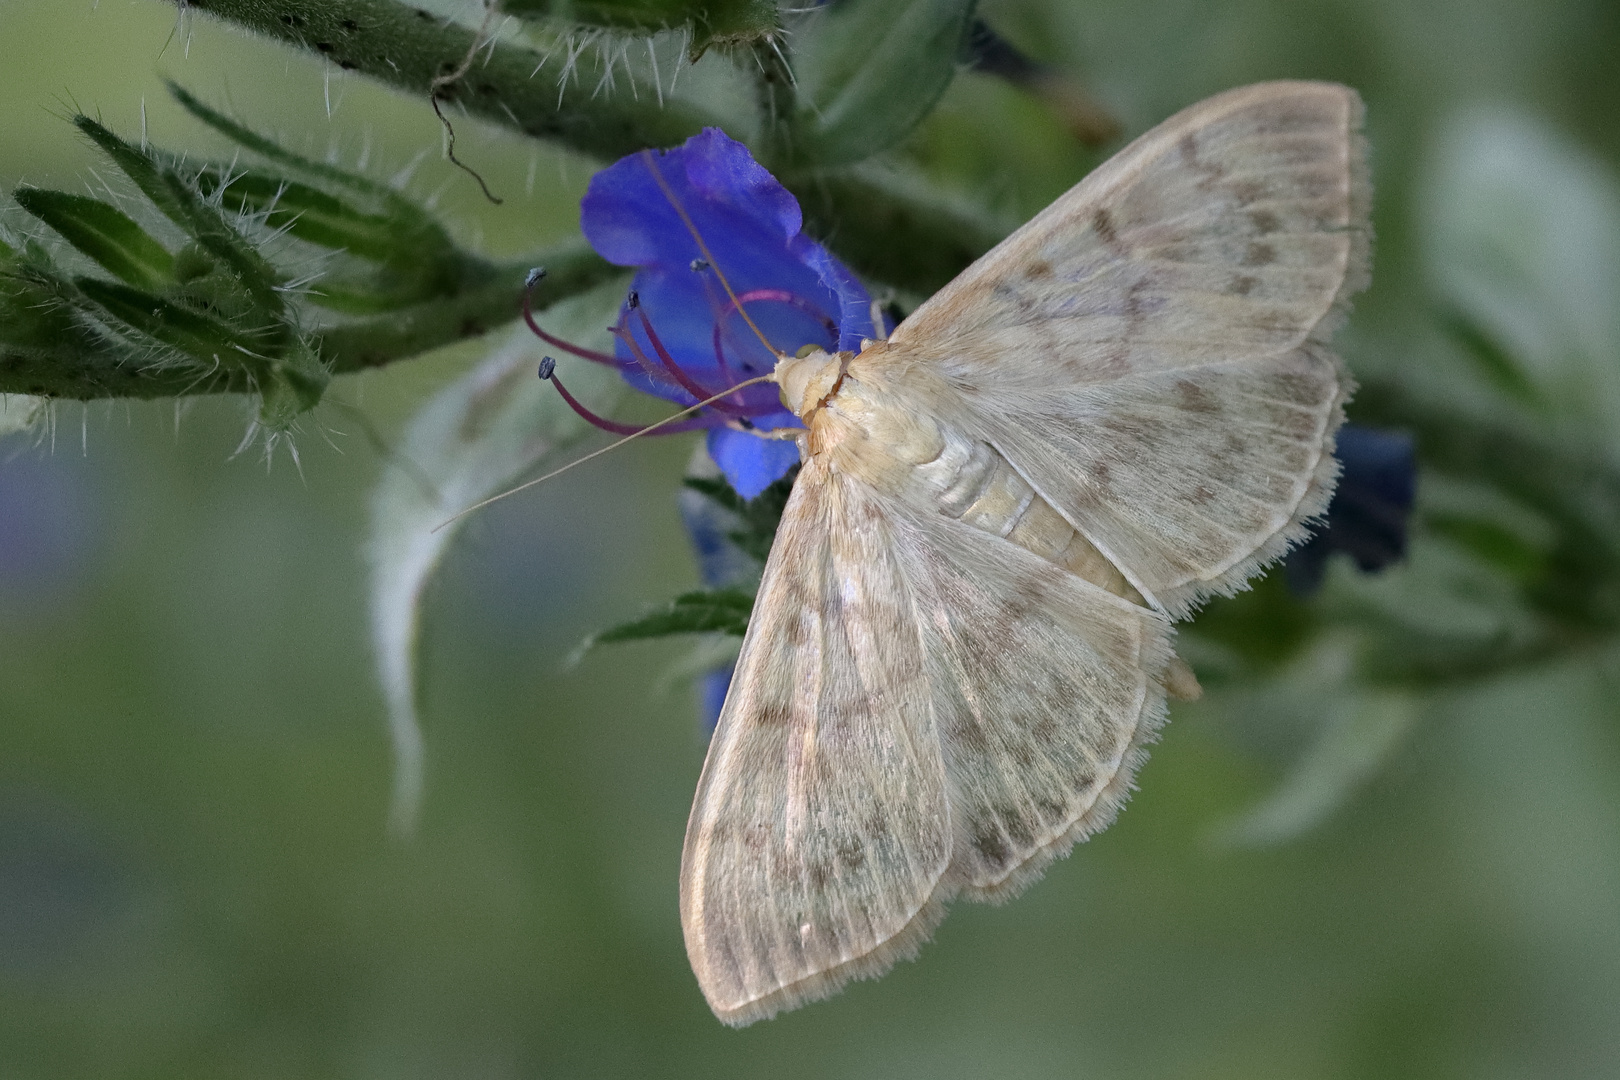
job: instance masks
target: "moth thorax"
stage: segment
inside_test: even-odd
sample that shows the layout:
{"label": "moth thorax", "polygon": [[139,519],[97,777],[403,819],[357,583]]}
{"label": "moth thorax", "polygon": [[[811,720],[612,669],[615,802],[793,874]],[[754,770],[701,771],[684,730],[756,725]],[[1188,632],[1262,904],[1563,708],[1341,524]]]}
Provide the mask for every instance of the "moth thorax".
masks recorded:
{"label": "moth thorax", "polygon": [[780,356],[774,374],[783,404],[804,421],[834,393],[853,354],[849,352],[829,353],[820,349],[807,349],[797,356]]}

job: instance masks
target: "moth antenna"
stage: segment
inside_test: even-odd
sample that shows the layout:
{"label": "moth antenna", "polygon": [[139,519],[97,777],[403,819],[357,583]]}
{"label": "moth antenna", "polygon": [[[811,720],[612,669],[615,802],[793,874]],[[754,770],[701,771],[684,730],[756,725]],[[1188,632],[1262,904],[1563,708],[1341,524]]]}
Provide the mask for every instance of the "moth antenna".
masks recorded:
{"label": "moth antenna", "polygon": [[747,325],[769,352],[777,356],[783,355],[763,333],[739,301],[738,297],[697,228],[662,175],[657,163],[656,156],[652,150],[644,149],[641,153],[651,175],[693,238],[702,256],[701,260],[694,261],[693,270],[698,269],[696,262],[703,261],[713,271],[730,299]]}
{"label": "moth antenna", "polygon": [[[739,389],[749,386],[774,381],[774,373],[750,379],[706,400],[697,403],[628,435],[603,448],[585,455],[553,471],[478,502],[460,511],[433,528],[431,532],[436,533],[461,518],[490,504],[554,478],[584,463],[618,448],[635,439],[651,433],[688,415]],[[555,371],[555,360],[548,364],[543,360],[540,367],[541,377],[549,379]]]}

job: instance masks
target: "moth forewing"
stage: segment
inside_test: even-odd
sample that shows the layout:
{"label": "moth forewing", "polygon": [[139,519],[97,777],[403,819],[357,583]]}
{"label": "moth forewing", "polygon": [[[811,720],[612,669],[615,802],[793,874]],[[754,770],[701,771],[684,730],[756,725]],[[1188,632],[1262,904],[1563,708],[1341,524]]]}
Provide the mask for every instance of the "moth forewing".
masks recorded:
{"label": "moth forewing", "polygon": [[1324,340],[1365,278],[1370,227],[1360,100],[1351,89],[1326,83],[1284,82],[1241,88],[1193,106],[1136,140],[925,303],[895,331],[885,356],[898,367],[932,365],[959,389],[956,422],[998,446],[1034,487],[1146,595],[1178,617],[1213,592],[1231,591],[1304,535],[1304,522],[1324,509],[1333,484],[1332,442],[1351,383]]}
{"label": "moth forewing", "polygon": [[894,554],[898,542],[869,489],[827,472],[815,458],[803,470],[784,514],[732,684],[713,740],[688,827],[681,877],[682,916],[690,960],[714,1012],[729,1023],[742,1025],[833,992],[850,979],[878,974],[914,951],[943,914],[938,889],[951,857],[951,828],[940,743],[932,712],[910,590]]}

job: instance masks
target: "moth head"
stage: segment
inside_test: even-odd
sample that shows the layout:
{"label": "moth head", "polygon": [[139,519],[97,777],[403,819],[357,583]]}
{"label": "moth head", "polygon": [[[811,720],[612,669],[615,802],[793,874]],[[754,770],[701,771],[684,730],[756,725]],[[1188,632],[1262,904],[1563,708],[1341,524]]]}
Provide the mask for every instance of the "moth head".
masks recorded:
{"label": "moth head", "polygon": [[806,422],[811,413],[825,404],[837,390],[853,354],[849,352],[828,353],[817,347],[807,346],[792,356],[780,355],[773,375],[779,386],[783,404]]}

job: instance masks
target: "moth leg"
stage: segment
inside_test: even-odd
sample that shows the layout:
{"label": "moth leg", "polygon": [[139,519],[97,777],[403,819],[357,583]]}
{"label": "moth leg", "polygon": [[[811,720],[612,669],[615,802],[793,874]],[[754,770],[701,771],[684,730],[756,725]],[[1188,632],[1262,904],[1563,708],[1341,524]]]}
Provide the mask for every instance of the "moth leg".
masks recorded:
{"label": "moth leg", "polygon": [[1190,666],[1178,656],[1173,656],[1163,672],[1162,679],[1167,696],[1174,700],[1183,701],[1195,701],[1201,698],[1203,690]]}
{"label": "moth leg", "polygon": [[789,428],[785,427],[763,431],[755,429],[750,433],[762,438],[783,441],[796,439],[804,434],[804,430],[799,428]]}
{"label": "moth leg", "polygon": [[[869,316],[870,324],[874,330],[879,330],[885,326],[886,316],[884,311],[885,303],[883,299],[873,298],[870,303]],[[887,341],[887,335],[883,335],[876,338],[863,339],[861,346],[863,352],[873,341]]]}

